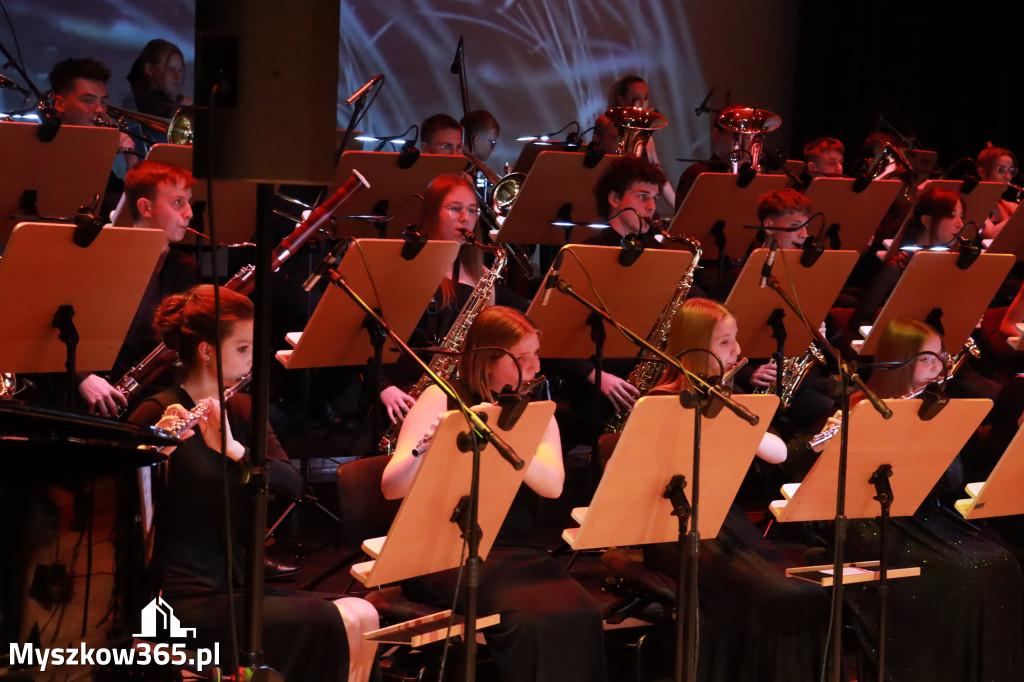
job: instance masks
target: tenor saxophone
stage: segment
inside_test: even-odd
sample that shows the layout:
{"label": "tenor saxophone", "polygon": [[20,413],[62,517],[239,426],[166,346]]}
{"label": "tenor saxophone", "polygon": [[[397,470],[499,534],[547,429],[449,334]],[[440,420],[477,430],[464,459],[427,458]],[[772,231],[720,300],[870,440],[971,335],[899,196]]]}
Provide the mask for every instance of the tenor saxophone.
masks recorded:
{"label": "tenor saxophone", "polygon": [[[478,314],[486,307],[492,292],[507,262],[507,253],[502,246],[479,246],[494,252],[494,259],[492,266],[480,278],[449,331],[439,346],[440,351],[459,351],[464,344],[467,333]],[[444,379],[450,378],[457,364],[458,357],[447,353],[435,353],[428,366],[432,372]],[[378,453],[388,455],[393,454],[401,426],[401,422],[388,425],[378,445]],[[406,392],[414,399],[418,398],[432,382],[430,375],[425,374]]]}
{"label": "tenor saxophone", "polygon": [[[693,260],[678,282],[677,288],[669,302],[662,311],[646,340],[654,347],[662,349],[666,346],[673,318],[685,299],[693,283],[694,274],[699,265],[701,254],[700,242],[691,237],[682,236],[675,238],[685,241],[693,251]],[[646,395],[654,385],[663,372],[662,362],[644,348],[641,352],[639,361],[628,376],[627,381],[639,390],[641,396]],[[630,413],[629,408],[614,413],[605,426],[605,433],[620,433]]]}

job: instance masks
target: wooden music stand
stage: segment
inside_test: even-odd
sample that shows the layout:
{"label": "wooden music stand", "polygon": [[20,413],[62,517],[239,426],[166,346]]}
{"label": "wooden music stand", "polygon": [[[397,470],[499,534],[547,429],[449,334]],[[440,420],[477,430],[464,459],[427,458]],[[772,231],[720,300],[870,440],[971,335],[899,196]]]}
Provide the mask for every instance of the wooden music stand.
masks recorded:
{"label": "wooden music stand", "polygon": [[8,161],[0,165],[0,246],[6,244],[15,225],[36,216],[64,217],[74,215],[81,206],[90,204],[96,194],[103,196],[119,143],[120,133],[115,129],[83,126],[62,125],[52,142],[42,142],[37,137],[38,124],[0,121],[0,145]]}
{"label": "wooden music stand", "polygon": [[80,338],[77,349],[76,369],[80,371],[107,371],[113,365],[166,243],[163,230],[105,227],[88,247],[80,248],[71,241],[76,226],[50,223],[22,223],[15,226],[0,264],[0,327],[10,332],[0,335],[0,367],[9,372],[41,373],[64,371],[67,349],[52,324],[60,306],[73,306],[73,322]]}
{"label": "wooden music stand", "polygon": [[902,183],[895,180],[879,180],[870,182],[860,194],[854,191],[855,180],[851,178],[830,178],[822,177],[814,179],[808,187],[805,194],[816,210],[822,212],[827,234],[835,226],[840,247],[860,252],[867,247],[883,218],[902,188]]}
{"label": "wooden music stand", "polygon": [[[215,193],[214,220],[217,232],[217,241],[223,244],[239,244],[253,239],[256,222],[256,183],[237,180],[213,180]],[[154,144],[145,159],[165,163],[191,172],[193,149],[192,145]],[[112,222],[116,226],[131,226],[135,224],[123,196],[114,213]],[[193,206],[208,201],[206,180],[199,180],[192,187]],[[196,239],[193,235],[186,233],[181,242],[191,243]]]}
{"label": "wooden music stand", "polygon": [[599,223],[605,221],[598,213],[593,194],[593,188],[600,176],[618,155],[606,155],[591,168],[585,166],[586,153],[543,151],[537,157],[496,237],[496,242],[503,243],[564,245],[570,241],[583,241],[596,231],[582,226],[567,228],[553,226],[551,221],[562,220],[578,223]]}
{"label": "wooden music stand", "polygon": [[969,498],[958,500],[955,504],[956,509],[968,520],[1024,514],[1024,497],[1020,493],[1020,485],[1024,475],[1024,427],[1018,431],[990,474],[986,481],[970,483],[965,486]]}
{"label": "wooden music stand", "polygon": [[[578,294],[596,304],[602,299],[606,311],[624,326],[641,335],[646,335],[675,291],[682,276],[693,260],[690,252],[646,249],[631,266],[621,266],[617,259],[622,250],[617,247],[577,245],[567,245],[560,250],[561,269],[552,268],[547,277],[555,276],[569,283]],[[532,301],[527,314],[542,331],[544,340],[541,350],[542,357],[567,358],[589,358],[594,352],[594,344],[590,335],[590,311],[568,296],[552,290],[546,306],[543,302],[548,293],[543,286]],[[607,339],[603,348],[604,357],[635,357],[639,351],[635,345],[613,329],[607,329]]]}
{"label": "wooden music stand", "polygon": [[[382,312],[386,320],[401,338],[408,339],[458,251],[460,245],[454,241],[428,241],[413,260],[405,260],[401,254],[404,244],[403,240],[360,239],[351,244],[336,271],[363,297]],[[371,337],[364,325],[365,316],[348,295],[335,287],[329,286],[302,333],[294,332],[285,336],[294,349],[278,351],[276,357],[288,369],[318,367],[364,365],[374,354]],[[381,362],[395,362],[400,356],[396,353],[384,353]]]}
{"label": "wooden music stand", "polygon": [[[425,452],[420,455],[423,461],[387,535],[366,540],[361,547],[374,560],[353,565],[350,573],[367,587],[374,587],[457,567],[461,563],[462,549],[461,530],[451,517],[461,498],[470,493],[472,455],[459,451],[455,444],[459,433],[467,430],[466,418],[458,411],[450,411],[443,416]],[[481,452],[480,503],[478,521],[483,530],[479,551],[484,562],[554,413],[555,405],[552,401],[531,402],[512,429],[505,431],[496,426],[500,408],[493,406],[482,408],[490,424],[527,465],[517,472],[488,444]]]}
{"label": "wooden music stand", "polygon": [[968,338],[1015,261],[1013,255],[983,253],[968,269],[962,270],[957,267],[958,253],[924,251],[915,254],[871,327],[861,327],[860,332],[866,337],[864,341],[852,341],[851,345],[858,354],[869,355],[874,353],[881,334],[890,320],[896,317],[908,317],[934,324],[937,314],[941,320],[941,332],[948,347],[959,348]]}
{"label": "wooden music stand", "polygon": [[[662,495],[674,475],[681,474],[692,483],[694,410],[682,408],[678,396],[644,396],[636,403],[589,506],[574,509],[571,516],[581,527],[564,530],[562,537],[573,550],[665,542],[676,543],[679,538],[679,521],[672,514],[674,505]],[[715,418],[703,418],[702,429],[699,532],[702,539],[717,535],[779,403],[775,395],[740,395],[733,398],[759,416],[759,425],[752,426],[724,408]],[[684,489],[688,497],[691,488]]]}
{"label": "wooden music stand", "polygon": [[1024,211],[1016,210],[1007,220],[997,236],[990,242],[985,250],[986,253],[1000,253],[1013,254],[1018,262],[1024,259]]}
{"label": "wooden music stand", "polygon": [[[871,518],[879,515],[879,503],[875,500],[876,490],[869,480],[880,465],[891,464],[892,516],[909,516],[913,514],[991,408],[991,400],[962,399],[952,400],[931,420],[923,422],[918,415],[922,399],[885,401],[894,414],[886,421],[864,400],[854,406],[850,413],[845,515],[849,518]],[[825,520],[834,518],[836,511],[836,489],[840,440],[838,436],[830,441],[802,482],[784,485],[781,490],[785,499],[772,502],[769,507],[779,522]],[[870,581],[878,578],[877,562],[847,564],[843,579],[845,583]],[[789,569],[786,574],[818,582],[825,586],[832,585],[832,565]],[[889,578],[920,574],[919,568],[889,570]]]}
{"label": "wooden music stand", "polygon": [[516,161],[513,165],[513,172],[525,173],[529,173],[536,159],[541,152],[554,151],[562,152],[567,151],[565,143],[556,141],[543,141],[535,140],[524,145]]}
{"label": "wooden music stand", "polygon": [[[337,166],[334,181],[327,196],[333,193],[351,177],[353,169],[358,170],[371,185],[347,202],[341,214],[335,214],[333,238],[352,237],[398,238],[407,225],[421,223],[423,216],[423,202],[416,199],[408,200],[414,194],[422,194],[437,175],[461,173],[469,161],[463,156],[423,154],[407,169],[399,167],[400,152],[384,152],[350,151],[345,150]],[[394,217],[388,222],[352,219],[348,216],[372,216]]]}
{"label": "wooden music stand", "polygon": [[[737,186],[738,175],[726,173],[700,173],[676,213],[668,230],[672,236],[686,235],[697,239],[704,247],[705,257],[716,259],[720,252],[731,259],[743,259],[757,232],[745,228],[761,224],[756,213],[757,201],[761,195],[770,191],[784,189],[788,179],[785,175],[758,175],[745,187]],[[719,248],[715,238],[716,233],[725,243]]]}
{"label": "wooden music stand", "polygon": [[[811,343],[811,334],[795,316],[786,317],[787,307],[770,287],[760,288],[759,283],[763,266],[770,249],[760,248],[751,253],[726,301],[739,323],[740,332],[737,339],[745,354],[750,357],[770,357],[777,349],[777,342],[773,337],[769,319],[777,310],[783,312],[783,319],[792,321],[785,326],[788,347],[803,350]],[[847,250],[823,252],[812,267],[801,266],[800,259],[803,252],[798,249],[778,249],[772,272],[786,296],[797,301],[814,330],[820,326],[857,261],[859,253]]]}

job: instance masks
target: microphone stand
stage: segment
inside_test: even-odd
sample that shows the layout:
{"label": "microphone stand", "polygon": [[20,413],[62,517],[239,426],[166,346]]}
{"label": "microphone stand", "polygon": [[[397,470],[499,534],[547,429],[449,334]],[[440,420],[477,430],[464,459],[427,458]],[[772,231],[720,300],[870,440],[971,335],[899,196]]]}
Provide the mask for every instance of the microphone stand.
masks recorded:
{"label": "microphone stand", "polygon": [[478,527],[478,507],[481,443],[490,443],[507,462],[517,471],[523,469],[525,463],[500,436],[495,433],[478,414],[470,410],[451,385],[439,376],[388,326],[380,315],[354,291],[336,269],[332,268],[326,273],[332,284],[343,290],[366,315],[367,327],[375,325],[380,334],[390,337],[402,354],[413,359],[432,380],[456,405],[466,418],[470,428],[468,432],[460,434],[458,445],[461,451],[473,451],[471,486],[468,505],[457,510],[459,522],[467,542],[466,575],[466,606],[464,636],[466,644],[466,682],[475,682],[476,646],[476,624],[480,566],[481,562],[479,555],[480,531]]}
{"label": "microphone stand", "polygon": [[[684,659],[686,664],[685,682],[696,682],[697,642],[697,615],[698,607],[697,578],[700,537],[698,527],[700,475],[701,416],[716,416],[723,405],[750,425],[756,425],[760,419],[744,406],[733,400],[728,392],[686,369],[679,361],[617,323],[607,312],[576,293],[572,286],[563,280],[557,279],[554,286],[562,293],[571,297],[592,311],[592,319],[608,321],[634,344],[646,350],[671,366],[688,379],[692,388],[680,394],[680,403],[686,409],[695,409],[692,491],[688,504],[683,490],[687,484],[683,475],[673,475],[663,495],[672,502],[674,515],[679,517],[679,549],[685,560],[681,561],[677,587],[676,650],[674,682],[684,681]],[[683,584],[687,585],[684,598]],[[689,533],[685,532],[689,520]]]}
{"label": "microphone stand", "polygon": [[863,391],[868,401],[886,419],[891,418],[892,412],[885,405],[864,383],[856,373],[855,364],[847,362],[819,331],[811,326],[799,308],[782,289],[776,277],[768,272],[765,283],[775,292],[811,333],[815,343],[836,362],[838,369],[838,384],[841,391],[841,412],[840,441],[836,498],[836,514],[834,520],[834,535],[833,577],[834,581],[831,628],[832,638],[831,643],[830,682],[841,682],[843,603],[843,564],[848,520],[845,515],[845,502],[848,454],[848,435],[850,396],[854,385]]}

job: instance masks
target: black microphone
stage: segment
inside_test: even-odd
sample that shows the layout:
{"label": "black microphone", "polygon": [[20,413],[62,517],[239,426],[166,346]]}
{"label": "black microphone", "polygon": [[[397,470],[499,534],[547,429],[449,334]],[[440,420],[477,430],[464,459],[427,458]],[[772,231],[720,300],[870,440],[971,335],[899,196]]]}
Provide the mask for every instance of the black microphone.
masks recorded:
{"label": "black microphone", "polygon": [[560,250],[556,256],[553,265],[544,282],[545,292],[542,302],[542,306],[546,306],[550,299],[552,290],[557,287],[558,280],[563,257],[563,250]]}
{"label": "black microphone", "polygon": [[768,278],[771,274],[776,252],[778,248],[778,241],[773,238],[773,240],[769,254],[762,268],[759,286],[762,289],[766,287]]}
{"label": "black microphone", "polygon": [[15,90],[23,94],[27,97],[31,96],[32,94],[29,90],[13,80],[1,74],[0,75],[0,88],[7,88]]}
{"label": "black microphone", "polygon": [[316,269],[307,279],[303,285],[304,291],[309,292],[326,273],[332,268],[336,266],[347,249],[350,242],[350,239],[343,239],[336,244],[331,251],[321,262]]}
{"label": "black microphone", "polygon": [[451,65],[450,70],[451,74],[458,75],[461,71],[461,66],[463,59],[463,55],[464,45],[463,36],[460,36],[455,56]]}
{"label": "black microphone", "polygon": [[713,110],[707,107],[710,98],[717,88],[715,85],[707,94],[703,100],[697,108],[695,108],[695,115],[699,116],[703,113],[712,113]]}
{"label": "black microphone", "polygon": [[354,92],[351,96],[346,99],[346,105],[351,105],[356,100],[363,96],[376,84],[384,78],[384,74],[378,74],[372,78],[366,83]]}

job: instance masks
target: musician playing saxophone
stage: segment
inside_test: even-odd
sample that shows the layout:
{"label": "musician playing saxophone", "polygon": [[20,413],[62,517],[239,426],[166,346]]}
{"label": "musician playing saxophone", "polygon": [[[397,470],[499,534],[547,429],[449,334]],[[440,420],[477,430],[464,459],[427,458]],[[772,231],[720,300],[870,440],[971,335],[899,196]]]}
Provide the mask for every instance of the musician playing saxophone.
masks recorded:
{"label": "musician playing saxophone", "polygon": [[[187,290],[199,282],[199,269],[195,260],[182,251],[171,246],[185,236],[192,215],[191,200],[194,179],[188,170],[158,162],[144,160],[135,165],[125,176],[125,202],[137,227],[163,230],[166,240],[166,245],[141,301],[110,375],[120,377],[156,345],[152,330],[153,312],[164,297]],[[107,416],[117,416],[119,406],[126,406],[127,400],[123,394],[112,387],[107,379],[96,374],[88,374],[83,377],[79,385],[79,392],[91,413]]]}
{"label": "musician playing saxophone", "polygon": [[[424,194],[424,219],[421,228],[427,239],[463,241],[469,236],[479,236],[477,196],[467,178],[460,174],[447,174],[435,177]],[[410,342],[413,347],[433,346],[444,338],[467,298],[483,274],[485,267],[482,250],[468,244],[462,247],[437,291],[426,314],[422,317]],[[412,385],[423,372],[411,361],[400,361],[388,368],[384,389],[380,393],[380,400],[391,423],[400,423],[416,401],[400,387]],[[490,304],[499,303],[525,310],[526,304],[504,287],[496,287],[490,299]]]}

